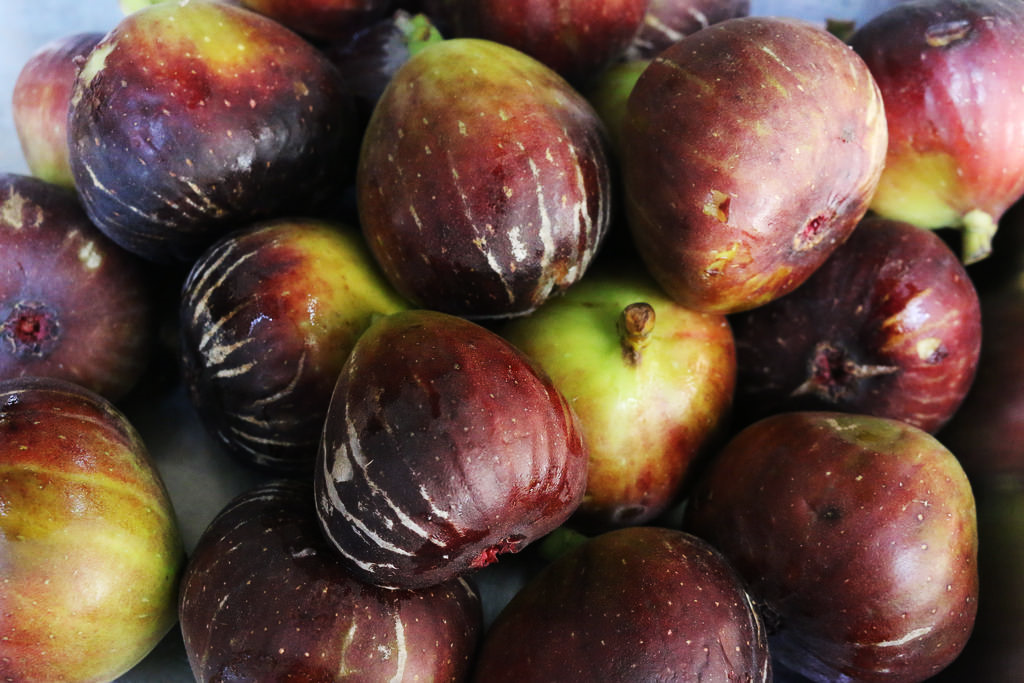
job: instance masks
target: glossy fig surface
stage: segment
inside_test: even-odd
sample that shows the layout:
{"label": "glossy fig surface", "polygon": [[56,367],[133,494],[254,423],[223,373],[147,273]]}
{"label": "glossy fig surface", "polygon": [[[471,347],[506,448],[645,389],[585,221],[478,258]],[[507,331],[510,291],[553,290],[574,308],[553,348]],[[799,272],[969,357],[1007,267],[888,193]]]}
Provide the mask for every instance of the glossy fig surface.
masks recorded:
{"label": "glossy fig surface", "polygon": [[347,572],[319,530],[310,482],[293,480],[270,480],[235,497],[218,513],[201,536],[185,570],[178,607],[188,660],[197,681],[296,681],[397,680],[464,681],[482,629],[481,604],[476,589],[462,579],[418,591],[385,589],[359,581]]}
{"label": "glossy fig surface", "polygon": [[339,190],[346,168],[351,175],[352,154],[344,151],[356,139],[347,125],[351,104],[342,94],[341,76],[321,51],[274,20],[227,3],[196,0],[184,3],[166,2],[143,8],[124,17],[90,54],[80,70],[72,97],[68,126],[70,163],[75,183],[90,218],[117,243],[142,257],[167,263],[190,262],[225,232],[255,220],[295,213],[309,214]]}
{"label": "glossy fig surface", "polygon": [[441,583],[496,561],[501,553],[517,551],[562,524],[579,505],[586,487],[587,453],[578,421],[568,401],[533,362],[494,332],[457,316],[428,310],[411,310],[380,318],[359,338],[342,369],[330,403],[314,477],[318,512],[325,533],[352,572],[364,580],[388,586],[415,588]]}
{"label": "glossy fig surface", "polygon": [[936,234],[903,222],[873,216],[862,221],[848,240],[796,291],[763,306],[731,316],[736,341],[738,371],[736,407],[746,421],[791,409],[827,409],[897,418],[934,434],[956,413],[976,376],[983,334],[978,292],[956,253]]}
{"label": "glossy fig surface", "polygon": [[607,145],[602,123],[587,100],[548,67],[511,47],[484,40],[464,38],[439,41],[419,51],[398,70],[379,100],[365,132],[357,172],[357,194],[360,222],[369,245],[395,289],[419,306],[471,318],[495,318],[526,314],[582,277],[606,234],[610,217],[610,175]]}
{"label": "glossy fig surface", "polygon": [[687,505],[683,527],[719,549],[743,577],[766,622],[772,655],[787,668],[814,681],[921,682],[943,669],[961,652],[972,630],[978,607],[978,529],[973,489],[955,455],[925,431],[894,419],[832,412],[796,411],[768,417],[742,430],[716,455]]}
{"label": "glossy fig surface", "polygon": [[630,230],[641,256],[654,277],[678,303],[696,310],[729,313],[756,307],[795,289],[847,238],[866,211],[882,170],[887,140],[885,114],[879,90],[865,64],[844,43],[821,27],[791,18],[747,16],[727,20],[688,35],[658,55],[639,78],[630,94],[621,138],[624,197]]}
{"label": "glossy fig surface", "polygon": [[765,683],[773,679],[765,628],[737,573],[722,554],[700,538],[675,529],[642,526],[611,531],[589,539],[553,561],[516,594],[498,616],[486,635],[471,680],[522,682],[563,680],[620,682],[673,680]]}

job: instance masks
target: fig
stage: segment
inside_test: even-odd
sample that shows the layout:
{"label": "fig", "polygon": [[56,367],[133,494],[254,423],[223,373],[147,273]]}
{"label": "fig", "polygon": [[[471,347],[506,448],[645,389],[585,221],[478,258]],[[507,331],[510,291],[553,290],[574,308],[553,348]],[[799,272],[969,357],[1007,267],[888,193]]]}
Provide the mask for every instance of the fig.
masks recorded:
{"label": "fig", "polygon": [[934,434],[957,412],[974,380],[982,343],[982,321],[978,292],[957,255],[938,235],[906,223],[873,216],[863,219],[848,240],[797,290],[766,305],[731,316],[737,350],[736,410],[747,422],[773,413],[796,409],[827,409],[897,418]]}
{"label": "fig", "polygon": [[391,5],[391,0],[238,0],[241,6],[260,13],[273,19],[303,35],[316,40],[332,40],[348,37],[383,17]]}
{"label": "fig", "polygon": [[266,471],[286,475],[307,475],[312,471],[327,409],[337,376],[351,348],[375,315],[387,314],[408,308],[380,273],[358,231],[350,226],[315,219],[276,219],[254,224],[225,236],[200,256],[193,266],[183,287],[180,307],[181,357],[185,387],[208,432],[237,459]]}
{"label": "fig", "polygon": [[748,16],[728,19],[686,36],[654,58],[632,89],[621,134],[623,189],[629,228],[641,257],[659,284],[680,304],[698,311],[728,313],[754,308],[796,289],[847,238],[866,211],[884,164],[887,136],[884,108],[878,88],[862,60],[841,41],[821,27],[800,20],[781,17]]}
{"label": "fig", "polygon": [[376,104],[363,138],[356,179],[359,220],[369,246],[394,287],[417,306],[475,319],[508,317],[527,314],[583,277],[606,233],[610,216],[610,174],[606,135],[602,123],[587,100],[547,66],[511,47],[484,40],[458,37],[434,43],[420,50],[399,68]]}
{"label": "fig", "polygon": [[1003,213],[1024,194],[1024,122],[1018,114],[1024,103],[1019,74],[1024,67],[1024,5],[1017,0],[918,0],[896,4],[859,27],[848,42],[864,60],[880,88],[885,105],[889,136],[885,168],[871,203],[873,212],[930,229],[960,228],[962,232],[961,258],[968,264],[983,259],[991,253],[991,241]]}
{"label": "fig", "polygon": [[338,71],[321,51],[272,19],[226,3],[196,0],[158,3],[129,14],[107,33],[82,65],[72,95],[68,124],[70,166],[84,208],[95,224],[122,247],[154,262],[191,263],[202,251],[227,232],[257,220],[298,213],[328,212],[332,200],[353,170],[355,136],[347,123],[353,114]]}
{"label": "fig", "polygon": [[673,302],[639,267],[629,270],[605,268],[593,272],[559,298],[551,300],[529,316],[509,321],[497,331],[542,366],[571,404],[581,423],[589,455],[587,491],[570,523],[591,533],[651,522],[679,502],[691,475],[727,428],[736,378],[736,360],[733,334],[724,315],[693,312]]}
{"label": "fig", "polygon": [[13,87],[10,114],[28,169],[33,176],[58,185],[73,187],[74,183],[70,167],[67,134],[68,109],[80,62],[103,37],[104,33],[87,31],[62,35],[41,46],[24,62]]}
{"label": "fig", "polygon": [[151,287],[138,259],[108,239],[87,217],[72,189],[27,175],[0,173],[0,379],[28,376],[47,376],[68,380],[117,402],[138,384],[147,369],[153,348],[156,316]]}
{"label": "fig", "polygon": [[650,0],[604,0],[598,3],[587,0],[562,0],[553,3],[548,0],[451,0],[448,5],[454,27],[453,37],[472,37],[486,39],[510,46],[537,59],[577,86],[585,83],[595,75],[624,55],[642,26]]}
{"label": "fig", "polygon": [[768,682],[773,678],[764,625],[738,575],[722,554],[699,537],[674,529],[638,526],[606,532],[586,540],[553,561],[512,598],[486,633],[471,681],[518,682],[559,680],[621,682],[665,680]]}
{"label": "fig", "polygon": [[181,585],[179,615],[189,664],[197,681],[290,681],[393,680],[464,681],[482,631],[481,603],[477,590],[463,579],[420,590],[390,590],[362,582],[347,573],[319,530],[310,481],[272,479],[244,492],[226,504],[203,532],[188,562]]}
{"label": "fig", "polygon": [[765,418],[739,431],[712,460],[686,506],[682,528],[701,537],[720,550],[744,580],[766,624],[771,654],[783,667],[817,682],[851,681],[909,683],[928,679],[949,665],[962,650],[973,628],[978,606],[978,530],[973,489],[955,455],[928,433],[896,419],[828,411],[794,411]]}
{"label": "fig", "polygon": [[651,0],[640,29],[626,53],[627,58],[631,60],[641,60],[650,59],[685,36],[714,24],[733,18],[749,16],[751,4],[750,0]]}
{"label": "fig", "polygon": [[518,551],[564,523],[583,499],[587,474],[587,451],[577,418],[569,403],[539,366],[497,334],[471,321],[438,311],[410,310],[379,318],[357,340],[340,373],[329,406],[314,475],[317,509],[324,532],[352,574],[365,581],[398,588],[421,588],[450,580],[496,562],[502,553]]}
{"label": "fig", "polygon": [[138,431],[114,405],[99,395],[62,378],[18,377],[0,381],[0,583],[0,681],[65,681],[72,683],[112,682],[147,656],[175,624],[178,583],[186,560],[173,503]]}

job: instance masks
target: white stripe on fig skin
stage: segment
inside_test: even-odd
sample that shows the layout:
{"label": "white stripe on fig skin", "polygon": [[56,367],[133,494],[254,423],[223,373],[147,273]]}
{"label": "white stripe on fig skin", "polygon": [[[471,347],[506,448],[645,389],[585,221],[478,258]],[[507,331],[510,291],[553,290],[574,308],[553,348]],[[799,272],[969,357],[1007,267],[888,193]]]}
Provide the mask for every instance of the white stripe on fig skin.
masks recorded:
{"label": "white stripe on fig skin", "polygon": [[[265,397],[253,400],[252,407],[265,407],[287,398],[293,395],[295,388],[299,383],[303,376],[308,355],[308,351],[304,348],[296,360],[296,368],[292,378],[285,387],[278,391]],[[253,411],[253,416],[261,413],[264,411]],[[244,412],[240,417],[246,420]]]}
{"label": "white stripe on fig skin", "polygon": [[401,683],[404,679],[406,671],[408,659],[408,651],[404,627],[404,624],[401,618],[400,613],[396,613],[394,620],[395,626],[395,644],[398,651],[398,656],[396,664],[396,674],[391,678],[392,683]]}
{"label": "white stripe on fig skin", "polygon": [[397,566],[392,563],[387,563],[373,562],[360,559],[347,551],[344,545],[340,543],[334,533],[329,520],[325,519],[323,511],[330,503],[324,502],[317,508],[317,514],[320,521],[320,526],[327,539],[331,542],[334,551],[351,562],[358,567],[369,574],[375,574],[379,569],[392,570],[397,570]]}
{"label": "white stripe on fig skin", "polygon": [[[216,379],[228,379],[244,375],[253,370],[257,364],[254,360],[234,367],[222,369],[213,374],[212,377]],[[239,347],[245,345],[241,342],[237,342],[234,346]]]}

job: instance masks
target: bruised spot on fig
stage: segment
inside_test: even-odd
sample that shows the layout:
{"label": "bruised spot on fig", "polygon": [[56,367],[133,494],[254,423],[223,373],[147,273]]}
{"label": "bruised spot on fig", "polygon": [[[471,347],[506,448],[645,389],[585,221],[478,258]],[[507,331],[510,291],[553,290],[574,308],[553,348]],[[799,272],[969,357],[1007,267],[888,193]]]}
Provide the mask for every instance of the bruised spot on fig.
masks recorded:
{"label": "bruised spot on fig", "polygon": [[499,555],[506,553],[512,553],[517,552],[521,543],[525,540],[525,536],[521,535],[512,535],[481,551],[470,563],[470,567],[474,569],[482,568],[492,564],[498,560]]}
{"label": "bruised spot on fig", "polygon": [[833,523],[838,522],[843,516],[841,509],[834,505],[830,504],[824,507],[818,514],[819,519],[826,522]]}
{"label": "bruised spot on fig", "polygon": [[704,271],[706,277],[720,276],[729,265],[748,265],[752,260],[749,248],[746,248],[742,243],[737,241],[732,243],[726,248],[712,252],[712,259]]}
{"label": "bruised spot on fig", "polygon": [[826,214],[819,214],[807,221],[802,230],[798,231],[794,236],[793,243],[793,249],[796,251],[804,251],[812,248],[819,244],[828,232],[826,229],[833,216]]}
{"label": "bruised spot on fig", "polygon": [[23,301],[16,304],[8,317],[0,326],[0,338],[11,353],[18,357],[31,356],[46,357],[57,344],[61,330],[58,313],[44,303]]}
{"label": "bruised spot on fig", "polygon": [[940,339],[932,337],[918,341],[916,345],[916,352],[919,358],[923,361],[934,364],[942,360],[948,355],[948,351],[943,347]]}
{"label": "bruised spot on fig", "polygon": [[965,39],[972,31],[972,27],[971,22],[967,19],[958,19],[939,23],[928,26],[925,32],[925,42],[932,47],[943,48]]}
{"label": "bruised spot on fig", "polygon": [[702,209],[703,213],[716,219],[722,223],[727,223],[729,219],[729,214],[731,202],[731,196],[718,190],[713,189],[709,191]]}

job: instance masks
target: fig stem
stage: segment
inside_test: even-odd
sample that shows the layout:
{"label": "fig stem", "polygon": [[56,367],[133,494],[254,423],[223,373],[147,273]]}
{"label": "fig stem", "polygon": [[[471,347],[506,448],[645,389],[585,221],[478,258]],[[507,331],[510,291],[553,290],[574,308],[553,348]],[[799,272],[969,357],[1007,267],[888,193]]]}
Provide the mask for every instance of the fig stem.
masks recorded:
{"label": "fig stem", "polygon": [[618,325],[618,331],[624,358],[629,365],[634,366],[639,364],[643,350],[650,341],[654,329],[656,316],[654,309],[651,305],[645,302],[636,302],[625,307],[619,316]]}
{"label": "fig stem", "polygon": [[973,264],[989,256],[992,250],[991,242],[998,228],[998,224],[991,214],[980,209],[973,209],[965,214],[962,220],[962,260],[965,265]]}

